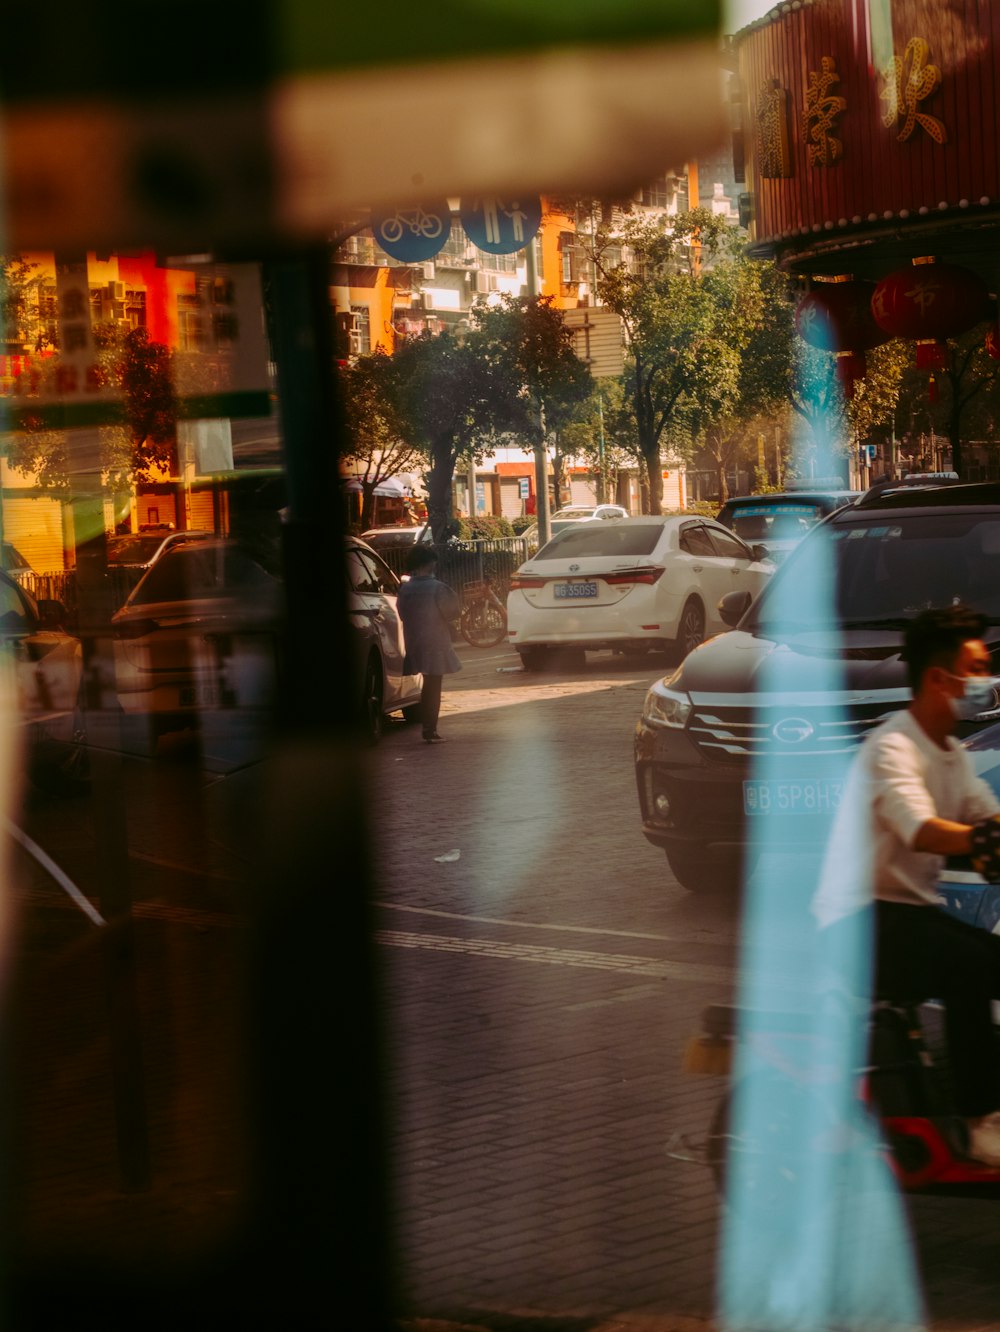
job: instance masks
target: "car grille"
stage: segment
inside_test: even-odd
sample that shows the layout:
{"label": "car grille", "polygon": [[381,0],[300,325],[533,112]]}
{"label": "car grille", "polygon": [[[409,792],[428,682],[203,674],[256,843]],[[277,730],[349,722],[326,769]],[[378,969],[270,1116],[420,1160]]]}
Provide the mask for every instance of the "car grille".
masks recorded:
{"label": "car grille", "polygon": [[877,701],[833,707],[799,706],[794,703],[763,706],[742,705],[738,706],[696,705],[689,720],[689,736],[706,758],[722,761],[763,755],[796,757],[828,755],[853,751],[867,733],[906,703],[904,697],[890,703],[884,698]]}

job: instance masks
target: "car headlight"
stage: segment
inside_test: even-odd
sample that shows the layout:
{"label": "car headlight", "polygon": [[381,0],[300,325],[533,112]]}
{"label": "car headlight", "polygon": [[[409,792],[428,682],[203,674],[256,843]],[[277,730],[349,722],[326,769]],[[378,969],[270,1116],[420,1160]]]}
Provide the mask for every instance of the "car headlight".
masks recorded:
{"label": "car headlight", "polygon": [[643,720],[649,724],[681,729],[685,726],[692,709],[692,704],[689,695],[660,685],[651,687],[646,696],[643,709]]}

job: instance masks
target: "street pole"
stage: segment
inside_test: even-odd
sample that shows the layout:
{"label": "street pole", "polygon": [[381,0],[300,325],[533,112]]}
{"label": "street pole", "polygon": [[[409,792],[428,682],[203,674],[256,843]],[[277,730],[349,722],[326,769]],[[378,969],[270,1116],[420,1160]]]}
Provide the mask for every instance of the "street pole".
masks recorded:
{"label": "street pole", "polygon": [[[550,537],[550,516],[548,486],[548,462],[545,438],[544,407],[540,402],[538,412],[538,438],[534,447],[536,506],[539,546],[546,544]],[[526,250],[527,284],[529,298],[537,298],[540,293],[539,277],[536,260],[534,237],[529,243]]]}
{"label": "street pole", "polygon": [[604,420],[603,405],[603,393],[598,386],[598,406],[599,410],[598,417],[599,433],[598,437],[599,459],[599,502],[607,502],[606,484]]}

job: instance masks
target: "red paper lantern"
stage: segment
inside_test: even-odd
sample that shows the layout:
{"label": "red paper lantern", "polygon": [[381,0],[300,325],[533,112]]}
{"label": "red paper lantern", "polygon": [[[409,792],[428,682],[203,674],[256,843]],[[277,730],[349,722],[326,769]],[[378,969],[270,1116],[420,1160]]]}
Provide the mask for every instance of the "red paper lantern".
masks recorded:
{"label": "red paper lantern", "polygon": [[872,283],[857,281],[817,284],[799,304],[795,317],[796,328],[800,336],[812,346],[830,352],[863,352],[888,341],[889,335],[879,327],[872,315],[872,302],[875,289]]}
{"label": "red paper lantern", "polygon": [[988,317],[990,313],[989,291],[983,281],[972,271],[954,265],[939,263],[919,263],[893,272],[879,282],[872,298],[872,313],[877,324],[888,334],[927,344],[957,336]]}
{"label": "red paper lantern", "polygon": [[986,336],[985,343],[985,348],[990,357],[995,360],[1000,360],[1000,324],[994,323],[989,330]]}
{"label": "red paper lantern", "polygon": [[856,380],[862,378],[867,370],[864,352],[888,341],[888,335],[875,322],[871,309],[874,288],[871,283],[849,280],[844,282],[820,283],[798,304],[795,317],[797,331],[804,341],[821,350],[834,353],[837,358],[837,375],[848,397],[852,397]]}

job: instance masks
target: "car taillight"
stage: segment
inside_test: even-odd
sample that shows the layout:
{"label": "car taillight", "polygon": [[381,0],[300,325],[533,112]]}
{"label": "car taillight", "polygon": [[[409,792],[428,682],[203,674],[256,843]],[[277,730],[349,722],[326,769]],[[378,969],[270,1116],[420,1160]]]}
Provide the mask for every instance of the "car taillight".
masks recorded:
{"label": "car taillight", "polygon": [[522,590],[528,588],[535,589],[543,587],[547,580],[541,577],[533,577],[514,574],[510,583],[510,590]]}
{"label": "car taillight", "polygon": [[604,580],[608,585],[635,584],[642,584],[651,585],[656,583],[665,571],[663,566],[650,566],[623,572],[602,575]]}
{"label": "car taillight", "polygon": [[157,622],[151,619],[133,620],[126,619],[113,626],[114,637],[121,639],[129,639],[142,637],[157,630],[159,626]]}

